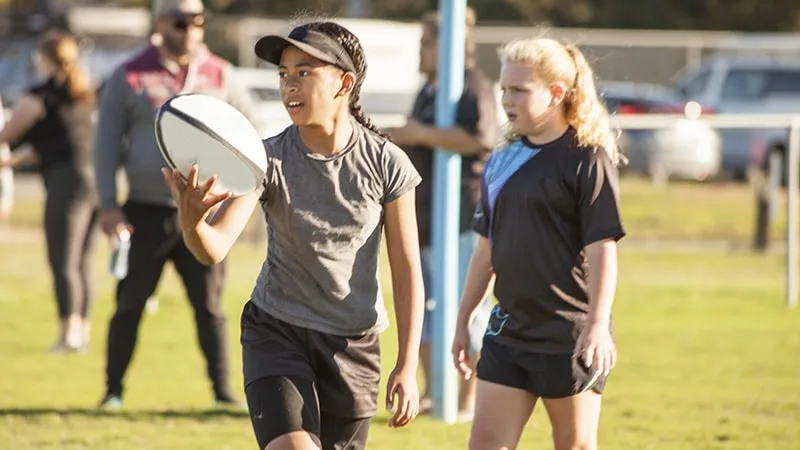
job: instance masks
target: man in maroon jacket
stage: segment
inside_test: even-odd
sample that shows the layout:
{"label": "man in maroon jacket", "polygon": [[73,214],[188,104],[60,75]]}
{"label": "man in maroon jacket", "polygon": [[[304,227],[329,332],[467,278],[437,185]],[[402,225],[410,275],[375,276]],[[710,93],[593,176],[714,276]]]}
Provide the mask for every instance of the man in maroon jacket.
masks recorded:
{"label": "man in maroon jacket", "polygon": [[[201,0],[156,0],[154,11],[156,36],[152,44],[115,70],[103,90],[94,149],[94,160],[101,206],[101,225],[106,235],[113,236],[125,230],[131,233],[128,273],[118,284],[116,296],[117,307],[109,326],[106,375],[106,391],[101,407],[120,407],[122,402],[122,379],[133,355],[141,315],[148,298],[154,293],[166,262],[170,260],[183,280],[189,300],[193,308],[199,343],[206,360],[215,400],[219,404],[237,403],[229,388],[226,320],[222,309],[223,265],[205,266],[196,260],[183,243],[174,203],[160,171],[165,164],[155,139],[154,128],[155,112],[167,100],[178,93],[197,92],[216,95],[248,114],[249,108],[244,93],[238,93],[233,87],[230,63],[212,54],[204,45],[204,9]],[[121,207],[117,201],[116,171],[120,167],[124,168],[129,187],[127,199]]]}

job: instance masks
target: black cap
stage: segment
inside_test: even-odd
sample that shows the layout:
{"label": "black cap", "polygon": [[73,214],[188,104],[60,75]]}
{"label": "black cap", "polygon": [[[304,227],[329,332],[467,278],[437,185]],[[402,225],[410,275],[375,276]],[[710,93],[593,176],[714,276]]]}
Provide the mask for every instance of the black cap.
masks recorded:
{"label": "black cap", "polygon": [[262,37],[255,43],[255,54],[260,58],[275,65],[279,65],[281,56],[284,49],[290,46],[296,47],[302,51],[318,59],[350,72],[357,73],[352,60],[341,44],[336,40],[323,33],[309,29],[305,26],[300,26],[293,29],[287,37],[272,35]]}

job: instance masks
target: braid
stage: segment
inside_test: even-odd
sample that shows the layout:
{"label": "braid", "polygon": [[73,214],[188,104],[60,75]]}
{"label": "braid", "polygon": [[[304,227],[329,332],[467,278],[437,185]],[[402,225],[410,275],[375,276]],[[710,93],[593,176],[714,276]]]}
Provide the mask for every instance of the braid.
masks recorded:
{"label": "braid", "polygon": [[387,139],[390,138],[376,126],[372,122],[368,115],[364,112],[360,103],[361,88],[367,72],[367,61],[362,47],[357,37],[344,27],[334,22],[315,22],[306,24],[306,28],[323,33],[339,42],[350,57],[356,69],[356,81],[349,100],[349,107],[350,113],[357,122],[371,131]]}

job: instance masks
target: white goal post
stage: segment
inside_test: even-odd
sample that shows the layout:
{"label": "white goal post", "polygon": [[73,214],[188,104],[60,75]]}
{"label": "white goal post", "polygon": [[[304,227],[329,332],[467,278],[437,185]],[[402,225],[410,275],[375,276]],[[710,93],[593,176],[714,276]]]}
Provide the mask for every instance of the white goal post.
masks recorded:
{"label": "white goal post", "polygon": [[799,169],[800,157],[800,114],[719,114],[689,118],[683,114],[650,114],[646,115],[615,115],[611,117],[611,126],[618,130],[672,129],[679,121],[695,120],[704,122],[714,129],[775,129],[782,128],[789,129],[786,164],[788,164],[787,203],[787,237],[785,302],[787,307],[794,308],[798,305],[798,231],[798,189],[800,189]]}

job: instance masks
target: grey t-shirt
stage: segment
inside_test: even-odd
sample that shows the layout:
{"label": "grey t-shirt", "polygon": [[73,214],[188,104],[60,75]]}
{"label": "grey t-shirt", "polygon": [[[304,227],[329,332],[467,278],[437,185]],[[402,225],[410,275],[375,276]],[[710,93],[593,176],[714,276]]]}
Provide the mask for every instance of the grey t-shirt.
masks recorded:
{"label": "grey t-shirt", "polygon": [[290,324],[334,335],[352,336],[383,332],[388,326],[388,317],[384,306],[378,274],[378,263],[384,217],[384,206],[416,187],[422,179],[404,151],[384,138],[354,122],[354,132],[346,149],[327,157],[312,153],[302,142],[296,126],[290,126],[282,133],[264,141],[269,163],[260,201],[268,224],[268,252],[252,294],[252,301],[267,313]]}

